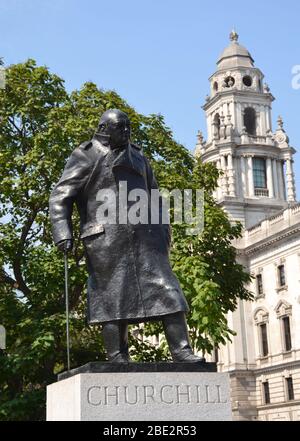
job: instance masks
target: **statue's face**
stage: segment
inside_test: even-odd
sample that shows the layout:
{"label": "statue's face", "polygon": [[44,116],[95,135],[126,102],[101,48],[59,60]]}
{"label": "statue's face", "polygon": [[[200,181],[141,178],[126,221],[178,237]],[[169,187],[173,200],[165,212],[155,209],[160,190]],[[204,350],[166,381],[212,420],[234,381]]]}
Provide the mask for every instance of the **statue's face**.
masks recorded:
{"label": "statue's face", "polygon": [[125,146],[128,144],[130,137],[130,124],[128,120],[126,119],[122,119],[108,123],[107,132],[110,136],[110,144],[112,148],[116,148],[120,147]]}
{"label": "statue's face", "polygon": [[99,128],[99,132],[109,136],[109,143],[112,148],[126,147],[130,139],[130,122],[127,116],[123,112],[116,110],[112,110],[104,113],[100,119]]}

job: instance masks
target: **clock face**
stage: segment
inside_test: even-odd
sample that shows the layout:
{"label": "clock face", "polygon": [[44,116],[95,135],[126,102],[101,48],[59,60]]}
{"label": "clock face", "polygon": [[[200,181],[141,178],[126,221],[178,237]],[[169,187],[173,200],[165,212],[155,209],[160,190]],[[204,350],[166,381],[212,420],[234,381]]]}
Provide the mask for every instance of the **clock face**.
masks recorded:
{"label": "clock face", "polygon": [[233,87],[234,83],[235,85],[235,80],[232,76],[228,76],[224,79],[223,86],[224,87],[228,88]]}
{"label": "clock face", "polygon": [[277,134],[275,138],[276,140],[279,144],[285,142],[286,140],[286,136],[282,133],[278,134]]}

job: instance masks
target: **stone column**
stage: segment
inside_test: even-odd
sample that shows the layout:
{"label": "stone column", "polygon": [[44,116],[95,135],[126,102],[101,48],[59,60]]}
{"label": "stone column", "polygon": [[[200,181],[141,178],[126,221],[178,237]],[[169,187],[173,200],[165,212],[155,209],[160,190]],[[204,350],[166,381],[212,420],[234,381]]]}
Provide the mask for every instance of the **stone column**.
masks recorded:
{"label": "stone column", "polygon": [[233,161],[232,154],[230,153],[227,158],[228,160],[228,181],[229,191],[229,195],[234,197],[236,196],[235,185],[235,179],[233,165]]}
{"label": "stone column", "polygon": [[272,130],[271,112],[271,107],[269,106],[266,107],[267,124],[267,130]]}
{"label": "stone column", "polygon": [[272,161],[272,166],[274,181],[274,197],[279,198],[279,187],[278,176],[277,161],[278,160],[274,159]]}
{"label": "stone column", "polygon": [[266,135],[266,122],[265,107],[266,106],[262,105],[260,107],[260,112],[261,128],[261,135],[264,136]]}
{"label": "stone column", "polygon": [[232,100],[229,104],[229,113],[231,114],[232,118],[232,123],[235,128],[237,125],[235,111],[235,107],[233,102]]}
{"label": "stone column", "polygon": [[[217,194],[217,198],[218,200],[221,199],[223,192],[222,185],[223,181],[223,177],[222,176],[218,178],[218,183]],[[216,165],[218,170],[221,170],[221,161],[222,160],[218,159]]]}
{"label": "stone column", "polygon": [[253,160],[252,156],[248,156],[248,194],[249,197],[253,197],[254,195],[254,187],[253,170]]}
{"label": "stone column", "polygon": [[263,111],[263,135],[266,136],[268,130],[267,117],[267,113],[268,109],[267,106],[264,105],[263,108],[262,113]]}
{"label": "stone column", "polygon": [[285,191],[285,183],[283,171],[283,163],[280,159],[279,161],[277,161],[278,179],[279,198],[283,200],[287,199],[286,198]]}
{"label": "stone column", "polygon": [[242,155],[240,159],[241,169],[241,178],[242,190],[242,194],[243,198],[245,198],[247,194],[247,183],[246,166],[246,158],[243,156]]}
{"label": "stone column", "polygon": [[223,195],[226,195],[228,193],[227,188],[227,174],[226,165],[225,156],[223,155],[221,155],[221,170],[223,171],[222,182],[222,189]]}
{"label": "stone column", "polygon": [[295,182],[292,163],[293,162],[291,158],[288,158],[286,161],[286,170],[287,190],[287,196],[288,202],[294,202],[295,200]]}
{"label": "stone column", "polygon": [[270,158],[267,158],[266,164],[267,166],[267,187],[269,191],[269,196],[270,198],[274,198],[274,190],[273,181],[272,166],[272,162]]}
{"label": "stone column", "polygon": [[262,135],[261,128],[261,117],[259,107],[255,107],[256,117],[256,136],[258,136]]}
{"label": "stone column", "polygon": [[242,108],[241,103],[237,102],[235,108],[236,106],[236,122],[235,126],[236,126],[239,133],[241,133],[244,125],[242,115]]}

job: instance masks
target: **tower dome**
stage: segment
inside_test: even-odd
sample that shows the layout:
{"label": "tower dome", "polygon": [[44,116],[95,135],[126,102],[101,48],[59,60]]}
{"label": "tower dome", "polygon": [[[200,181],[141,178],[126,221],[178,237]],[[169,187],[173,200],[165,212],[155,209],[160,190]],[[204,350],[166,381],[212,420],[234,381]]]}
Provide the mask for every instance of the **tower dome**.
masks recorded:
{"label": "tower dome", "polygon": [[237,67],[254,67],[254,60],[248,50],[243,46],[238,43],[238,35],[234,30],[230,34],[230,43],[223,51],[217,62],[218,70],[225,69],[229,69]]}

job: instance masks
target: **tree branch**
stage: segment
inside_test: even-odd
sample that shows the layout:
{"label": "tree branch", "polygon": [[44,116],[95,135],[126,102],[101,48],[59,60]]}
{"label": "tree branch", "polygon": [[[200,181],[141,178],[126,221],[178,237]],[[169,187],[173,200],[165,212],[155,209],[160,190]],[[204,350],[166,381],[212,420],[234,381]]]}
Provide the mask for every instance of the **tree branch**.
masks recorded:
{"label": "tree branch", "polygon": [[21,129],[17,126],[12,118],[8,118],[8,120],[11,124],[16,130],[19,134],[19,135],[23,137],[23,133]]}
{"label": "tree branch", "polygon": [[18,245],[16,254],[15,258],[12,263],[15,278],[18,285],[18,289],[22,291],[25,296],[30,296],[31,291],[26,284],[23,277],[22,272],[22,260],[25,242],[29,232],[37,214],[37,210],[34,210],[31,215],[27,220],[22,229],[20,240]]}
{"label": "tree branch", "polygon": [[18,285],[17,281],[8,275],[2,267],[0,275],[0,282],[5,283],[10,285],[14,288],[18,289]]}

